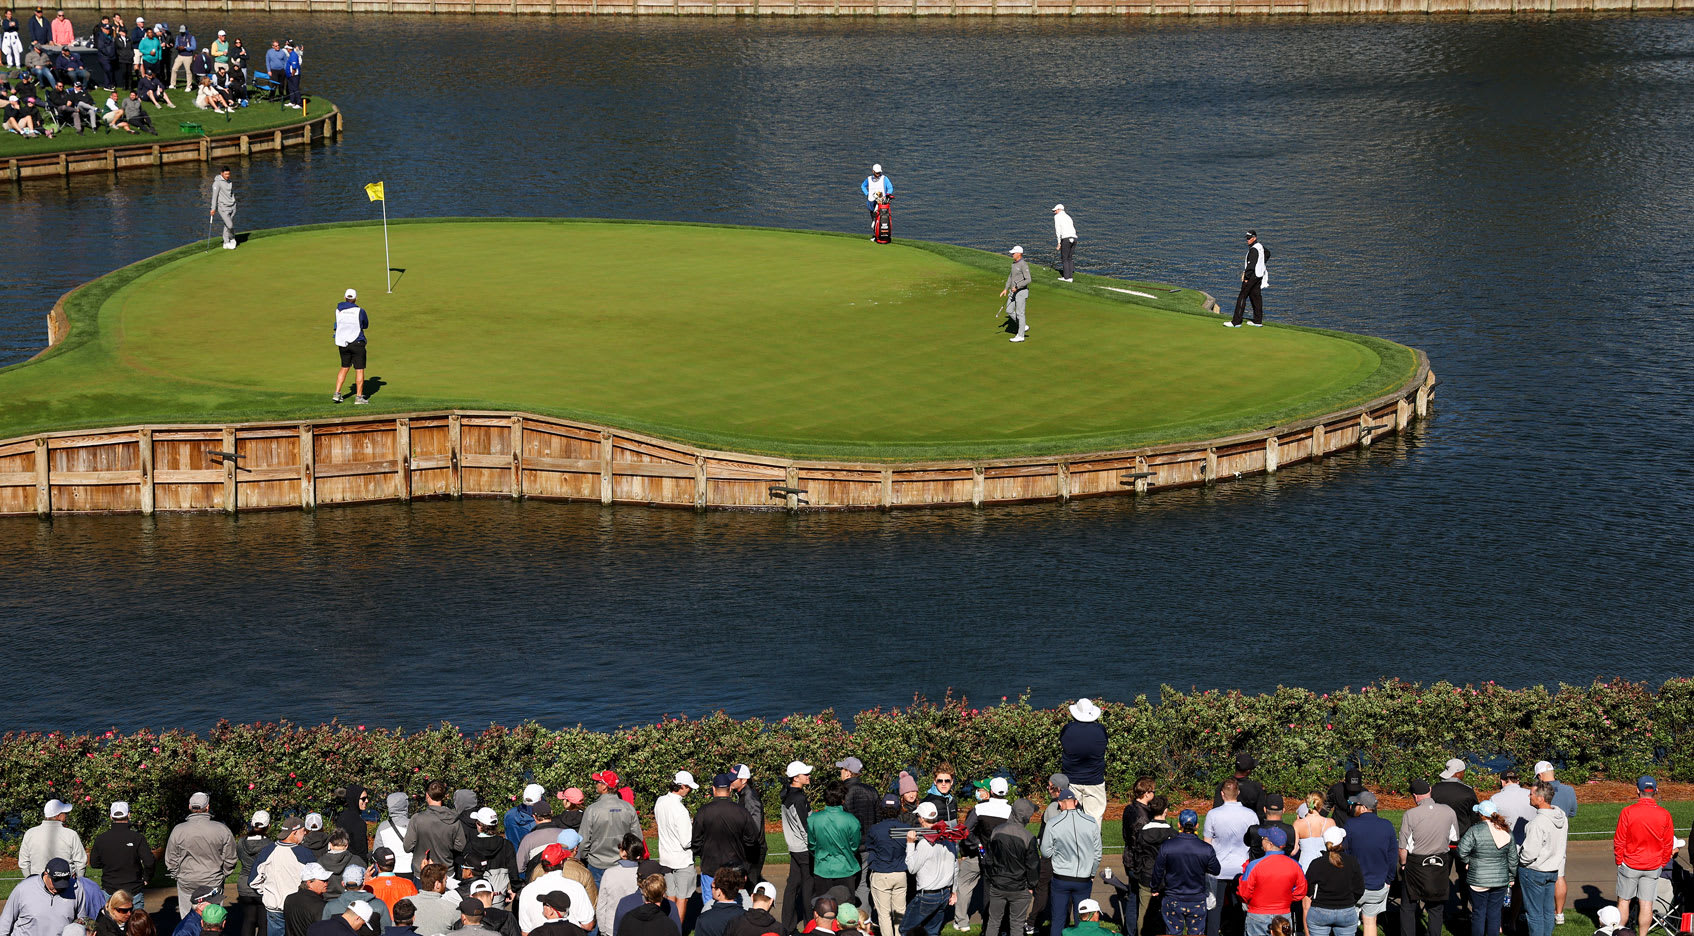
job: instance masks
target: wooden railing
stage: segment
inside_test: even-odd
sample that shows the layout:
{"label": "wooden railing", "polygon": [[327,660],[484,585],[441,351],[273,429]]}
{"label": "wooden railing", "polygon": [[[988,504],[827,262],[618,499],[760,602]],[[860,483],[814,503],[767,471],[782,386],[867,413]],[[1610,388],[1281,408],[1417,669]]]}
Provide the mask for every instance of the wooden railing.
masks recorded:
{"label": "wooden railing", "polygon": [[343,130],[343,118],[338,108],[327,113],[284,127],[246,133],[219,135],[166,142],[130,144],[3,159],[0,179],[16,182],[37,178],[62,177],[80,173],[109,172],[187,162],[204,162],[277,150],[335,139]]}
{"label": "wooden railing", "polygon": [[1421,351],[1416,375],[1400,390],[1369,403],[1315,419],[1212,441],[1062,456],[878,464],[787,459],[708,450],[607,427],[525,413],[455,411],[303,422],[226,425],[150,425],[43,435],[0,441],[0,514],[29,514],[278,509],[466,496],[552,499],[696,508],[882,508],[997,504],[1148,492],[1210,483],[1262,473],[1370,443],[1425,416],[1433,398],[1435,377]]}

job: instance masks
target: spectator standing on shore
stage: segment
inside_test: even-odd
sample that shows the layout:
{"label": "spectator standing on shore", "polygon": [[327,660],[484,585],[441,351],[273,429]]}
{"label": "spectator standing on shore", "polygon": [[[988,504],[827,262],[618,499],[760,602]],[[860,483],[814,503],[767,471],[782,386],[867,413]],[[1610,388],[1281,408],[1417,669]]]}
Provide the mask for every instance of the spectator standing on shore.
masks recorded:
{"label": "spectator standing on shore", "polygon": [[28,875],[16,885],[0,911],[0,936],[62,936],[66,927],[78,920],[80,909],[78,877],[65,858],[55,857],[45,862],[42,870]]}
{"label": "spectator standing on shore", "polygon": [[[515,849],[519,848],[524,839],[536,826],[535,808],[544,798],[546,794],[545,788],[539,784],[529,783],[523,788],[519,804],[507,810],[502,819],[505,836]],[[526,856],[520,853],[518,857],[520,865],[524,864]]]}
{"label": "spectator standing on shore", "polygon": [[[932,842],[913,829],[906,834],[906,865],[914,876],[915,892],[908,902],[901,932],[908,935],[921,931],[930,936],[939,936],[946,918],[946,910],[953,903],[952,887],[957,855],[946,840],[938,837]],[[916,816],[919,826],[927,830],[940,824],[939,812],[934,802],[925,801],[917,805]]]}
{"label": "spectator standing on shore", "polygon": [[785,771],[788,781],[781,798],[782,829],[790,860],[789,870],[781,904],[781,915],[786,933],[809,918],[813,894],[812,881],[812,863],[808,838],[809,800],[804,791],[810,780],[811,766],[797,760],[789,763]]}
{"label": "spectator standing on shore", "polygon": [[[735,865],[725,865],[714,868],[711,876],[702,878],[702,889],[709,888],[709,901],[695,919],[693,931],[696,936],[725,936],[732,925],[745,914],[742,903],[742,894],[746,886],[746,876],[742,867]],[[739,808],[725,799],[731,809]]]}
{"label": "spectator standing on shore", "polygon": [[542,918],[546,921],[531,932],[528,936],[585,936],[585,932],[567,919],[573,900],[566,894],[559,891],[553,891],[542,896],[539,901]]}
{"label": "spectator standing on shore", "polygon": [[1518,879],[1522,896],[1522,913],[1528,927],[1529,936],[1551,936],[1556,922],[1557,888],[1565,873],[1568,826],[1566,815],[1552,802],[1553,792],[1548,781],[1537,781],[1529,790],[1530,802],[1536,812],[1525,826],[1519,857]]}
{"label": "spectator standing on shore", "polygon": [[45,15],[42,7],[37,6],[27,23],[31,40],[36,43],[47,44],[51,43],[51,28],[50,21]]}
{"label": "spectator standing on shore", "polygon": [[682,920],[689,899],[694,895],[697,882],[693,848],[694,834],[693,819],[683,799],[699,787],[690,771],[677,771],[668,792],[657,799],[653,810],[658,849],[657,857],[664,874],[666,896],[675,906],[677,920]]}
{"label": "spectator standing on shore", "polygon": [[1060,203],[1055,205],[1052,210],[1055,224],[1056,246],[1060,260],[1060,282],[1073,282],[1074,253],[1077,237],[1075,226],[1064,205]]}
{"label": "spectator standing on shore", "polygon": [[[415,927],[415,905],[410,898],[401,898],[390,909],[394,922],[394,927],[390,930],[385,930],[384,936],[420,936]],[[558,936],[554,933],[548,933],[544,936]]]}
{"label": "spectator standing on shore", "polygon": [[215,63],[219,66],[228,66],[230,48],[226,31],[219,29],[210,47]]}
{"label": "spectator standing on shore", "polygon": [[20,23],[15,17],[13,10],[7,8],[0,17],[0,58],[7,69],[17,69],[22,65],[23,48],[20,32]]}
{"label": "spectator standing on shore", "polygon": [[562,808],[556,806],[555,823],[562,829],[570,829],[580,832],[582,818],[585,805],[585,794],[582,789],[574,786],[567,788],[556,796],[562,804]]}
{"label": "spectator standing on shore", "polygon": [[102,16],[92,39],[103,73],[99,82],[99,86],[110,89],[114,88],[118,85],[119,37],[120,28],[111,21],[110,17]]}
{"label": "spectator standing on shore", "polygon": [[[883,797],[878,806],[878,820],[867,832],[866,837],[869,847],[866,869],[878,933],[893,934],[897,931],[896,918],[904,914],[908,896],[908,886],[904,842],[895,838],[894,830],[900,823],[900,798],[891,792]],[[1014,930],[1010,936],[1022,936],[1022,930]]]}
{"label": "spectator standing on shore", "polygon": [[1006,936],[1021,936],[1030,917],[1033,893],[1038,882],[1041,862],[1040,848],[1026,827],[1035,810],[1034,803],[1025,797],[1009,804],[1008,818],[995,825],[984,838],[981,873],[988,886],[982,936],[1000,936],[1000,925],[1004,922]]}
{"label": "spectator standing on shore", "polygon": [[920,802],[931,802],[937,807],[938,819],[943,822],[953,822],[958,819],[959,811],[956,795],[957,785],[957,777],[951,763],[944,761],[937,766],[931,787]]}
{"label": "spectator standing on shore", "polygon": [[1246,233],[1247,252],[1241,279],[1242,285],[1235,304],[1231,322],[1225,322],[1226,327],[1241,327],[1246,304],[1251,301],[1253,309],[1252,326],[1263,327],[1263,307],[1262,290],[1268,283],[1266,264],[1267,255],[1263,245],[1258,242],[1256,231],[1249,229]]}
{"label": "spectator standing on shore", "polygon": [[[1548,783],[1552,792],[1551,805],[1560,810],[1568,820],[1575,818],[1579,806],[1574,787],[1556,780],[1554,768],[1550,762],[1544,760],[1536,763],[1533,768],[1537,780]],[[1568,896],[1568,890],[1562,863],[1556,886],[1555,923],[1561,925],[1564,921],[1564,910]]]}
{"label": "spectator standing on shore", "polygon": [[269,48],[264,54],[264,68],[278,89],[285,86],[286,79],[287,53],[283,51],[280,41],[272,40]]}
{"label": "spectator standing on shore", "polygon": [[380,926],[373,908],[370,903],[361,900],[352,902],[345,910],[314,923],[308,928],[307,936],[352,936],[356,933],[366,933],[375,932]]}
{"label": "spectator standing on shore", "polygon": [[[1215,899],[1208,909],[1206,933],[1216,936],[1220,933],[1226,911],[1231,915],[1231,932],[1235,931],[1233,916],[1237,906],[1236,893],[1239,877],[1248,859],[1247,833],[1260,820],[1253,810],[1239,801],[1240,788],[1239,780],[1232,778],[1224,781],[1217,794],[1222,801],[1207,814],[1205,824],[1205,839],[1215,850],[1220,869],[1210,882],[1211,892]],[[1238,773],[1242,761],[1237,759]]]}
{"label": "spectator standing on shore", "polygon": [[363,813],[369,806],[370,792],[360,785],[350,784],[336,790],[336,797],[342,804],[342,808],[335,817],[335,825],[348,834],[348,850],[363,863],[368,862],[370,851],[368,828]]}
{"label": "spectator standing on shore", "polygon": [[1009,782],[1003,775],[989,778],[985,789],[979,790],[979,798],[963,824],[968,836],[961,845],[959,862],[955,877],[955,905],[954,928],[961,932],[969,929],[969,916],[979,882],[984,879],[982,868],[982,856],[988,839],[996,829],[1011,817],[1011,804],[1007,799],[1010,787]]}
{"label": "spectator standing on shore", "polygon": [[[1247,752],[1239,752],[1234,759],[1235,769],[1232,778],[1237,788],[1237,802],[1254,813],[1257,819],[1263,819],[1265,793],[1263,785],[1249,775],[1257,766],[1256,760]],[[1222,782],[1214,794],[1213,809],[1223,806]]]}
{"label": "spectator standing on shore", "polygon": [[390,847],[379,845],[372,853],[371,873],[365,879],[364,888],[391,910],[402,900],[416,896],[419,890],[412,881],[396,873],[397,855]]}
{"label": "spectator standing on shore", "polygon": [[552,805],[545,797],[530,808],[530,814],[534,821],[534,825],[518,844],[516,850],[518,865],[525,879],[530,877],[532,869],[542,850],[547,846],[558,842],[561,827],[556,824]]}
{"label": "spectator standing on shore", "polygon": [[265,921],[265,909],[262,896],[251,882],[259,857],[271,843],[269,838],[270,814],[265,810],[258,810],[251,816],[243,836],[236,839],[237,865],[237,907],[240,914],[234,936],[265,936],[267,929]]}
{"label": "spectator standing on shore", "polygon": [[1196,835],[1200,817],[1193,809],[1183,809],[1178,816],[1179,832],[1161,843],[1155,859],[1150,885],[1152,894],[1161,897],[1164,932],[1173,936],[1200,936],[1207,931],[1209,913],[1207,905],[1214,882],[1221,873],[1221,864],[1213,846]]}
{"label": "spectator standing on shore", "polygon": [[1359,906],[1365,895],[1365,881],[1359,862],[1343,850],[1343,843],[1347,836],[1346,830],[1332,825],[1322,835],[1322,857],[1309,863],[1305,870],[1306,896],[1302,902],[1307,936],[1354,936],[1359,927],[1360,915]]}
{"label": "spectator standing on shore", "polygon": [[618,774],[611,770],[603,770],[591,776],[598,796],[584,811],[580,829],[581,843],[577,852],[594,876],[596,886],[600,885],[606,870],[618,862],[621,843],[627,835],[635,834],[638,838],[642,829],[635,809],[618,795]]}
{"label": "spectator standing on shore", "polygon": [[410,823],[409,798],[405,793],[397,791],[389,794],[385,799],[387,818],[378,824],[374,840],[373,857],[379,849],[387,848],[394,857],[393,871],[398,875],[409,877],[414,873],[413,856],[404,847],[405,836]]}
{"label": "spectator standing on shore", "polygon": [[302,109],[302,95],[300,89],[302,58],[300,49],[296,47],[292,40],[288,40],[284,46],[285,60],[284,71],[286,90],[288,100],[284,107],[295,109]]}
{"label": "spectator standing on shore", "polygon": [[[750,896],[751,908],[741,917],[730,924],[725,936],[758,936],[778,932],[779,922],[771,912],[778,898],[774,884],[767,882],[760,882],[753,887]],[[893,936],[892,931],[886,936]]]}
{"label": "spectator standing on shore", "polygon": [[1134,850],[1141,830],[1152,818],[1151,802],[1155,795],[1156,781],[1152,776],[1142,775],[1137,778],[1131,794],[1131,802],[1126,805],[1121,818],[1121,833],[1125,848],[1121,855],[1121,863],[1128,891],[1121,897],[1121,919],[1126,920],[1131,916],[1142,919],[1146,913],[1139,894],[1145,883],[1137,878]]}
{"label": "spectator standing on shore", "polygon": [[315,861],[311,851],[302,844],[305,832],[302,820],[297,817],[286,817],[279,825],[277,841],[258,854],[249,881],[250,886],[259,894],[267,915],[267,936],[285,936],[286,925],[284,910],[285,900],[299,888],[303,868]]}
{"label": "spectator standing on shore", "polygon": [[[346,911],[355,903],[364,903],[371,908],[371,915],[367,920],[373,931],[386,931],[393,925],[388,905],[371,894],[364,886],[367,878],[367,868],[363,865],[349,864],[340,877],[341,893],[327,900],[322,919],[329,920]],[[502,936],[518,936],[514,927],[512,933]]]}
{"label": "spectator standing on shore", "polygon": [[[425,790],[425,808],[418,814],[411,817],[403,833],[402,849],[412,855],[415,867],[420,867],[427,862],[446,867],[455,865],[466,844],[466,835],[454,812],[445,805],[447,790],[444,781],[430,781]],[[423,910],[420,906],[420,925],[424,924]]]}
{"label": "spectator standing on shore", "polygon": [[[1438,781],[1431,788],[1431,796],[1437,803],[1449,806],[1457,817],[1457,833],[1460,838],[1479,818],[1474,808],[1480,800],[1473,788],[1462,781],[1467,768],[1465,760],[1455,757],[1447,761]],[[1458,906],[1461,913],[1468,912],[1470,897],[1466,865],[1455,860],[1452,864],[1458,890]],[[1454,838],[1454,846],[1456,850],[1458,838]]]}
{"label": "spectator standing on shore", "polygon": [[1632,899],[1639,901],[1637,934],[1646,934],[1651,926],[1653,905],[1656,897],[1660,872],[1675,853],[1674,825],[1669,811],[1658,804],[1656,780],[1650,776],[1643,776],[1637,781],[1638,800],[1621,810],[1613,841],[1617,878],[1618,909],[1624,926],[1629,924]]}
{"label": "spectator standing on shore", "polygon": [[1285,804],[1282,794],[1268,793],[1263,798],[1263,818],[1259,824],[1249,829],[1244,836],[1248,849],[1248,861],[1255,861],[1267,854],[1262,845],[1262,833],[1266,828],[1273,827],[1281,829],[1285,834],[1285,841],[1280,850],[1285,857],[1295,858],[1299,848],[1294,826],[1284,820]]}
{"label": "spectator standing on shore", "polygon": [[1137,893],[1134,907],[1135,931],[1128,936],[1137,936],[1145,930],[1145,919],[1152,905],[1153,891],[1151,885],[1154,864],[1162,844],[1177,833],[1170,823],[1168,813],[1169,803],[1165,796],[1154,793],[1147,805],[1150,817],[1137,834],[1133,844],[1131,864],[1131,875]]}
{"label": "spectator standing on shore", "polygon": [[1295,856],[1303,870],[1326,851],[1322,836],[1328,829],[1338,827],[1338,823],[1323,813],[1324,795],[1314,791],[1308,796],[1301,815],[1292,826],[1296,841]]}
{"label": "spectator standing on shore", "polygon": [[1290,916],[1293,904],[1307,897],[1306,879],[1297,862],[1283,852],[1290,840],[1290,835],[1280,825],[1260,826],[1259,843],[1264,852],[1263,857],[1249,863],[1244,869],[1239,882],[1238,891],[1246,912],[1245,931],[1248,936],[1266,936],[1274,918]]}
{"label": "spectator standing on shore", "polygon": [[864,768],[863,762],[856,756],[850,756],[836,763],[845,792],[844,810],[858,820],[861,832],[861,839],[858,850],[858,859],[861,869],[855,889],[856,900],[859,906],[868,911],[871,905],[868,866],[870,846],[868,839],[868,830],[876,823],[880,794],[860,778]]}
{"label": "spectator standing on shore", "polygon": [[179,24],[173,46],[175,53],[171,69],[169,85],[171,89],[175,89],[175,83],[178,73],[182,74],[185,82],[184,89],[192,91],[196,84],[190,71],[190,65],[199,49],[198,39],[188,29],[187,25]]}
{"label": "spectator standing on shore", "polygon": [[122,889],[131,893],[141,893],[150,879],[156,860],[151,847],[142,832],[131,824],[129,804],[122,801],[112,802],[109,809],[110,827],[93,840],[88,851],[88,868],[102,869],[101,888],[110,894]]}
{"label": "spectator standing on shore", "polygon": [[1077,794],[1080,807],[1098,824],[1103,822],[1106,805],[1105,775],[1108,734],[1100,722],[1101,710],[1090,698],[1079,699],[1068,707],[1072,719],[1060,731],[1060,770],[1070,779],[1070,789]]}
{"label": "spectator standing on shore", "polygon": [[205,911],[216,905],[222,911],[222,886],[206,885],[195,888],[189,899],[188,908],[185,912],[179,904],[178,910],[183,915],[177,926],[172,932],[172,936],[200,936],[202,929]]}
{"label": "spectator standing on shore", "polygon": [[50,23],[50,37],[52,44],[66,46],[76,43],[76,34],[73,24],[67,17],[64,10],[58,10],[55,17]]}
{"label": "spectator standing on shore", "polygon": [[1401,909],[1400,933],[1416,936],[1420,905],[1427,911],[1427,934],[1440,936],[1445,905],[1450,891],[1451,846],[1460,838],[1459,824],[1453,809],[1435,800],[1426,781],[1414,780],[1409,787],[1416,804],[1403,815],[1399,836],[1399,856],[1404,875]]}
{"label": "spectator standing on shore", "polygon": [[333,873],[317,862],[310,862],[299,870],[300,883],[296,891],[286,897],[283,903],[284,936],[307,936],[309,929],[323,919],[323,910],[327,903],[328,882]]}
{"label": "spectator standing on shore", "polygon": [[1397,832],[1392,822],[1375,814],[1377,799],[1373,792],[1362,790],[1348,798],[1353,815],[1345,829],[1344,851],[1357,859],[1364,879],[1364,893],[1359,903],[1363,936],[1377,936],[1378,917],[1386,911],[1389,890],[1401,866]]}
{"label": "spectator standing on shore", "polygon": [[467,842],[465,854],[461,858],[458,868],[460,881],[485,880],[495,887],[497,902],[503,906],[509,893],[520,884],[520,875],[516,860],[515,850],[504,836],[499,817],[491,808],[484,806],[474,811],[471,817],[476,824],[477,834]]}
{"label": "spectator standing on shore", "polygon": [[57,799],[53,799],[44,804],[43,821],[25,832],[20,842],[17,858],[20,870],[25,878],[41,875],[47,870],[48,863],[55,858],[64,859],[74,874],[80,876],[87,863],[87,854],[79,836],[65,824],[71,810],[70,805]]}
{"label": "spectator standing on shore", "polygon": [[1530,803],[1530,794],[1519,782],[1520,777],[1516,769],[1508,768],[1500,774],[1503,783],[1502,789],[1490,797],[1497,811],[1504,820],[1518,843],[1522,843],[1525,827],[1534,814],[1534,810]]}
{"label": "spectator standing on shore", "polygon": [[180,909],[191,906],[190,896],[196,888],[211,885],[221,887],[228,876],[238,865],[234,836],[224,823],[214,821],[210,813],[210,796],[204,792],[197,792],[189,798],[189,814],[184,821],[173,828],[167,841],[164,858],[167,870],[176,883]]}
{"label": "spectator standing on shore", "polygon": [[458,906],[462,898],[456,892],[448,891],[446,884],[448,870],[446,866],[425,861],[419,873],[419,894],[410,899],[414,906],[414,928],[425,936],[437,936],[447,932],[450,927],[459,920]]}
{"label": "spectator standing on shore", "polygon": [[762,873],[769,846],[764,836],[765,818],[763,803],[757,785],[752,782],[751,767],[746,764],[737,764],[731,772],[734,778],[731,787],[732,799],[746,811],[758,829],[758,844],[756,853],[750,855],[748,865],[750,885],[763,880]]}
{"label": "spectator standing on shore", "polygon": [[1039,852],[1052,861],[1052,877],[1049,908],[1051,936],[1061,936],[1078,901],[1089,897],[1102,855],[1102,841],[1099,823],[1080,807],[1080,801],[1073,788],[1060,791],[1058,802],[1059,813],[1043,830]]}
{"label": "spectator standing on shore", "polygon": [[1492,800],[1484,800],[1473,809],[1480,818],[1462,835],[1457,848],[1457,858],[1469,868],[1467,877],[1472,906],[1471,925],[1472,936],[1499,936],[1506,897],[1517,873],[1518,851],[1509,820]]}
{"label": "spectator standing on shore", "polygon": [[[698,812],[693,821],[690,848],[700,859],[702,903],[704,908],[712,907],[716,899],[713,890],[718,869],[726,867],[750,868],[753,858],[761,853],[763,831],[745,809],[731,798],[736,775],[725,771],[712,779],[711,798]],[[735,889],[736,893],[745,888],[747,882],[743,881]]]}

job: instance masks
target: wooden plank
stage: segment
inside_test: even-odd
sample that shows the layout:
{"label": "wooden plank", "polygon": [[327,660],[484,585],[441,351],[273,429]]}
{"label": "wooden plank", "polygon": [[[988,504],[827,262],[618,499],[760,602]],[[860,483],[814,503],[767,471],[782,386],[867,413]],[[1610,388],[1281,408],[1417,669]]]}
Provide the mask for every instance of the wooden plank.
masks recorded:
{"label": "wooden plank", "polygon": [[621,476],[660,478],[693,478],[697,472],[694,465],[675,464],[662,462],[613,462],[610,474]]}
{"label": "wooden plank", "polygon": [[524,471],[539,472],[559,472],[600,474],[602,470],[602,462],[598,459],[575,459],[540,457],[525,457],[523,465]]}
{"label": "wooden plank", "polygon": [[[239,460],[234,458],[224,458],[223,500],[225,512],[233,514],[237,511],[237,484],[236,475],[238,470]],[[224,428],[222,435],[223,452],[237,453],[235,428],[232,426]]]}
{"label": "wooden plank", "polygon": [[408,502],[411,498],[411,457],[410,420],[403,417],[396,420],[396,450],[398,464],[397,471],[397,487],[399,498],[402,502]]}
{"label": "wooden plank", "polygon": [[140,472],[119,470],[117,471],[60,471],[52,473],[51,482],[53,486],[96,486],[103,485],[136,484],[140,482]]}
{"label": "wooden plank", "polygon": [[511,429],[511,497],[515,500],[523,497],[523,472],[524,422],[522,416],[512,416],[510,421]]}
{"label": "wooden plank", "polygon": [[224,475],[222,467],[213,469],[159,469],[154,472],[154,485],[195,484],[217,484],[222,482]]}
{"label": "wooden plank", "polygon": [[613,491],[613,471],[612,467],[613,455],[613,437],[611,432],[601,431],[601,501],[604,506],[612,503]]}
{"label": "wooden plank", "polygon": [[52,503],[51,498],[50,467],[48,442],[47,438],[37,438],[36,443],[35,463],[36,509],[39,517],[45,518],[50,516]]}
{"label": "wooden plank", "polygon": [[0,472],[0,487],[22,487],[33,486],[36,482],[36,474],[33,469],[29,471]]}
{"label": "wooden plank", "polygon": [[364,476],[382,474],[396,474],[401,463],[401,459],[384,459],[380,460],[319,465],[316,474],[317,479]]}
{"label": "wooden plank", "polygon": [[239,480],[242,484],[263,482],[296,481],[300,478],[300,468],[296,466],[271,466],[258,468],[241,470]]}
{"label": "wooden plank", "polygon": [[463,468],[479,468],[502,469],[506,468],[510,460],[507,455],[470,453],[462,455],[460,462]]}
{"label": "wooden plank", "polygon": [[299,433],[300,475],[300,502],[303,510],[314,510],[316,502],[315,441],[313,427],[309,424],[301,424],[298,429]]}
{"label": "wooden plank", "polygon": [[450,455],[434,455],[432,456],[417,456],[412,459],[412,471],[422,471],[452,468],[452,459]]}
{"label": "wooden plank", "polygon": [[48,437],[50,450],[57,451],[70,449],[133,442],[135,437],[130,432],[114,433],[101,432],[97,434],[66,437]]}
{"label": "wooden plank", "polygon": [[449,415],[448,427],[450,471],[449,480],[449,496],[455,499],[462,497],[463,486],[462,461],[463,456],[461,418],[457,413]]}

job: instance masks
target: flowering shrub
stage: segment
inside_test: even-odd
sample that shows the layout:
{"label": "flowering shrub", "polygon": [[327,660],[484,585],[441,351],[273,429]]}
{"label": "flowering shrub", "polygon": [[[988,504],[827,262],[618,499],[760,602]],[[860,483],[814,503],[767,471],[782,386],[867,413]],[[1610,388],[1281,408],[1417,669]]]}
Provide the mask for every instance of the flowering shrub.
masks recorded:
{"label": "flowering shrub", "polygon": [[[742,761],[750,765],[772,810],[786,763],[804,759],[822,779],[848,754],[863,759],[869,781],[885,786],[899,770],[911,767],[926,790],[935,764],[947,759],[966,780],[1009,770],[1020,794],[1040,793],[1047,775],[1059,768],[1058,733],[1069,717],[1065,709],[1036,709],[1022,697],[979,708],[960,697],[934,702],[916,698],[909,707],[864,711],[845,724],[834,711],[774,719],[737,719],[720,712],[697,719],[673,718],[607,732],[526,724],[467,733],[447,724],[412,733],[357,725],[219,724],[204,736],[187,732],[9,733],[0,738],[0,826],[14,851],[18,832],[38,821],[40,804],[57,797],[75,806],[70,824],[86,837],[105,825],[107,803],[125,799],[150,840],[159,846],[195,791],[211,793],[214,816],[236,821],[263,807],[275,815],[331,810],[334,788],[352,781],[377,791],[406,790],[420,803],[422,789],[432,778],[475,791],[502,812],[532,780],[553,789],[588,785],[589,773],[611,766],[648,809],[677,769],[691,769],[701,781]],[[1326,788],[1349,765],[1358,765],[1373,788],[1403,791],[1412,778],[1432,776],[1449,756],[1461,756],[1485,769],[1548,759],[1573,783],[1598,775],[1626,779],[1655,769],[1671,779],[1694,780],[1694,679],[1671,679],[1657,689],[1623,681],[1518,689],[1388,681],[1321,694],[1287,687],[1266,694],[1164,688],[1158,697],[1101,703],[1109,741],[1107,784],[1122,795],[1142,772],[1156,776],[1164,790],[1203,796],[1232,771],[1236,753],[1253,753],[1266,786],[1293,795]]]}

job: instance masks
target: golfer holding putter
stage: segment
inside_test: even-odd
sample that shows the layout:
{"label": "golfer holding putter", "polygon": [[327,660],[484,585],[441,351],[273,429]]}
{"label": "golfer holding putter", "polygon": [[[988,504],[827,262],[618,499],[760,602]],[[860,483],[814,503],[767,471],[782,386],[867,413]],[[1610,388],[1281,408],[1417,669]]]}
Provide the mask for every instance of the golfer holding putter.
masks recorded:
{"label": "golfer holding putter", "polygon": [[1025,311],[1025,304],[1028,288],[1032,281],[1029,269],[1023,258],[1023,248],[1015,245],[1009,252],[1013,260],[1005,288],[999,295],[1008,298],[1007,309],[1008,314],[1017,324],[1017,334],[1009,340],[1015,343],[1024,341],[1028,329]]}
{"label": "golfer holding putter", "polygon": [[221,215],[223,226],[223,249],[237,249],[234,226],[234,217],[237,208],[231,178],[231,170],[226,167],[220,169],[212,184],[211,193],[211,209],[208,222]]}
{"label": "golfer holding putter", "polygon": [[349,369],[354,368],[356,378],[354,403],[361,406],[369,402],[362,391],[366,365],[366,337],[364,331],[368,326],[368,315],[356,302],[356,290],[350,288],[345,291],[345,300],[336,307],[334,318],[335,323],[334,332],[335,342],[339,350],[341,364],[331,402],[338,403],[343,402],[342,388]]}

